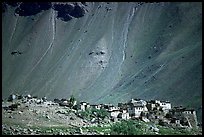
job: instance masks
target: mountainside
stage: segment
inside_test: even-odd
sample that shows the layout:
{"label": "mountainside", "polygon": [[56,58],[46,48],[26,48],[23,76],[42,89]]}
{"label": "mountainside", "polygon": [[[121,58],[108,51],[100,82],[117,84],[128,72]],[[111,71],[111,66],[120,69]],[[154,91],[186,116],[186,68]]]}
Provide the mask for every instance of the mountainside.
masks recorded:
{"label": "mountainside", "polygon": [[202,4],[197,2],[185,3],[138,3],[134,2],[116,3],[95,3],[91,2],[81,3],[61,3],[2,3],[2,94],[3,98],[8,97],[11,93],[28,94],[36,95],[40,97],[45,96],[50,99],[59,98],[66,98],[73,95],[80,100],[87,101],[91,103],[113,103],[122,102],[132,98],[168,100],[175,105],[182,105],[192,107],[197,111],[201,119],[202,99]]}

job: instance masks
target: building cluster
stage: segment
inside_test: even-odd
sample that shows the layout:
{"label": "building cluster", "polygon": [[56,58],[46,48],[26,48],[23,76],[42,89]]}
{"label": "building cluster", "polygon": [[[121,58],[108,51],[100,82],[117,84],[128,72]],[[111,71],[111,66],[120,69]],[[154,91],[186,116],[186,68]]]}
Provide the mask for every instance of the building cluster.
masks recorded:
{"label": "building cluster", "polygon": [[192,109],[187,109],[180,106],[181,107],[172,107],[171,103],[169,101],[165,101],[153,100],[147,101],[140,99],[131,99],[129,102],[125,103],[118,103],[117,107],[111,104],[104,104],[92,105],[86,102],[81,102],[77,105],[77,109],[83,111],[84,111],[89,108],[101,109],[105,109],[110,115],[111,120],[116,121],[122,119],[126,120],[131,119],[139,119],[144,121],[145,122],[154,122],[163,125],[173,125],[183,127],[197,128],[197,122],[196,111]]}
{"label": "building cluster", "polygon": [[[131,119],[136,119],[141,120],[145,122],[153,122],[162,125],[166,126],[170,125],[177,126],[181,127],[198,128],[198,123],[196,113],[197,112],[193,109],[183,108],[182,106],[176,107],[172,107],[171,103],[169,101],[165,101],[153,100],[147,101],[140,99],[132,99],[130,100],[126,103],[118,103],[117,107],[111,104],[90,104],[87,102],[77,102],[75,99],[71,100],[64,99],[58,100],[60,99],[54,99],[54,103],[59,104],[59,106],[63,106],[70,107],[77,111],[84,111],[90,108],[92,108],[100,110],[102,109],[107,111],[110,115],[109,115],[110,120],[115,121],[122,119],[126,120]],[[18,99],[23,99],[24,104],[25,103],[32,103],[34,102],[38,104],[54,104],[51,102],[47,101],[46,97],[39,99],[37,97],[33,97],[30,95],[22,96],[13,94],[9,96],[8,101],[12,101]],[[17,106],[13,106],[11,107],[15,107]]]}

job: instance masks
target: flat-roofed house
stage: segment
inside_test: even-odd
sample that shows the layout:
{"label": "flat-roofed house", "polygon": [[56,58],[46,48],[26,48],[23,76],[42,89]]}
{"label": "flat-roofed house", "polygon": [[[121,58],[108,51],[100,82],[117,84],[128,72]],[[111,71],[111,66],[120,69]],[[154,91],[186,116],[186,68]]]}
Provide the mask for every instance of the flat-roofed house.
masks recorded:
{"label": "flat-roofed house", "polygon": [[130,104],[128,108],[128,112],[131,117],[136,117],[136,118],[140,117],[141,113],[145,110],[144,109],[143,105],[137,105],[131,104],[133,105]]}
{"label": "flat-roofed house", "polygon": [[125,119],[126,120],[130,119],[130,117],[128,111],[125,109],[121,109],[119,115],[118,113],[118,118]]}
{"label": "flat-roofed house", "polygon": [[171,108],[171,103],[168,101],[160,101],[160,103],[159,104],[162,110],[167,113],[167,111],[168,113]]}

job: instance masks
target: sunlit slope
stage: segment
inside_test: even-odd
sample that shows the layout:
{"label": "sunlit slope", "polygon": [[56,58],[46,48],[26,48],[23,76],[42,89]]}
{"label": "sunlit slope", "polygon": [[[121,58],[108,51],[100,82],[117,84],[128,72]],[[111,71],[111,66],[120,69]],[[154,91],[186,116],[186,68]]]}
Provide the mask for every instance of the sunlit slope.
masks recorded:
{"label": "sunlit slope", "polygon": [[[66,98],[72,94],[81,100],[88,101],[92,103],[114,103],[132,98],[157,99],[165,99],[177,104],[189,105],[197,109],[201,107],[202,93],[202,33],[202,7],[201,3],[145,3],[141,5],[137,3],[87,3],[88,10],[84,16],[80,18],[74,18],[66,22],[56,18],[57,12],[51,9],[41,12],[34,16],[22,16],[14,15],[14,8],[8,6],[6,12],[2,14],[2,93],[3,97],[7,97],[11,93],[29,93],[40,96],[46,96],[51,99],[58,98]],[[23,54],[18,54],[10,55],[14,51],[19,51]]]}

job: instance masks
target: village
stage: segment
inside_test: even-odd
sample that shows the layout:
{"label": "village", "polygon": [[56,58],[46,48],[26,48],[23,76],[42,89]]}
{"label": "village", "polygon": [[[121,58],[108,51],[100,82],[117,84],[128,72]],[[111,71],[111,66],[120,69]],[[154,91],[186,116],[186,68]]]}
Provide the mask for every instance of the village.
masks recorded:
{"label": "village", "polygon": [[[172,125],[185,128],[198,128],[198,124],[197,120],[196,111],[192,109],[185,108],[181,106],[177,107],[172,107],[171,103],[169,101],[165,101],[153,100],[147,101],[140,99],[131,99],[129,102],[125,103],[118,103],[118,107],[111,104],[97,104],[99,105],[94,104],[90,104],[87,102],[81,102],[77,104],[77,101],[73,104],[77,107],[73,107],[78,110],[84,111],[90,108],[94,108],[99,110],[102,109],[106,110],[110,115],[111,120],[113,121],[117,121],[122,119],[126,120],[130,119],[134,119],[141,120],[145,122],[150,122],[150,121],[164,126],[167,125]],[[67,100],[62,103],[67,104]]]}
{"label": "village", "polygon": [[[156,125],[160,125],[164,127],[170,127],[176,129],[187,129],[187,130],[199,128],[196,114],[196,110],[185,108],[181,106],[177,107],[172,107],[172,104],[168,101],[153,100],[147,101],[140,99],[132,99],[125,103],[118,103],[116,107],[112,104],[91,104],[87,102],[83,101],[78,101],[72,96],[68,99],[54,99],[54,101],[49,101],[46,97],[40,98],[35,97],[37,96],[25,95],[26,96],[11,94],[7,100],[2,100],[2,107],[4,114],[4,120],[8,119],[9,123],[12,121],[28,124],[26,125],[30,126],[34,124],[39,125],[39,122],[45,125],[55,124],[57,119],[63,126],[70,125],[81,128],[81,127],[85,127],[102,126],[113,123],[117,123],[121,121],[127,121],[131,120],[136,121],[140,121],[146,123],[153,123]],[[157,134],[159,133],[159,129],[155,127],[151,126],[147,129]],[[5,124],[3,127],[9,131],[10,133],[10,128],[5,128]],[[87,114],[92,116],[87,119]],[[23,118],[27,116],[30,118]],[[79,134],[77,132],[72,134]],[[85,133],[79,132],[81,134]],[[38,119],[44,120],[42,121]],[[28,121],[29,123],[25,122]]]}

